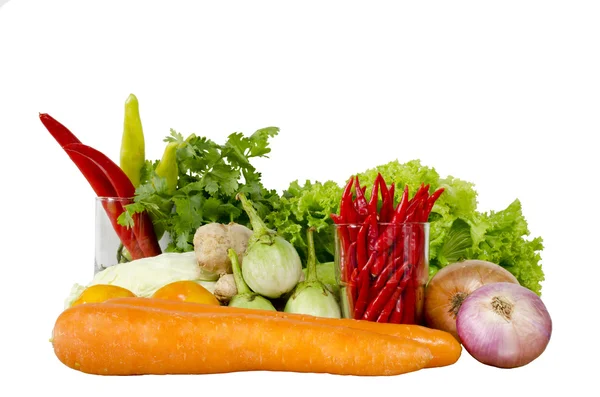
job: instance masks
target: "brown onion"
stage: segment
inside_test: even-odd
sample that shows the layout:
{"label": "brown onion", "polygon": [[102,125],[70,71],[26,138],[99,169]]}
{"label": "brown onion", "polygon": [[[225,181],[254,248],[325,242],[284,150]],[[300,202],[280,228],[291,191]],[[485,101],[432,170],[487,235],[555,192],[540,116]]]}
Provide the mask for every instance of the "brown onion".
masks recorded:
{"label": "brown onion", "polygon": [[515,276],[501,266],[491,262],[479,260],[466,260],[448,265],[437,272],[428,284],[425,293],[424,308],[425,322],[428,327],[450,332],[458,340],[460,340],[456,329],[456,317],[462,303],[468,295],[483,285],[499,282],[519,283]]}

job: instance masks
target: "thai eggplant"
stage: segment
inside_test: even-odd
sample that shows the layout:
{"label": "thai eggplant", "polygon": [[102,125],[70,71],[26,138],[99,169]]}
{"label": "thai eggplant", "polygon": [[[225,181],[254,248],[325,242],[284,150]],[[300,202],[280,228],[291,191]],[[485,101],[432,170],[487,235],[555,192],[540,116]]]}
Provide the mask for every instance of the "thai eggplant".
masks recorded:
{"label": "thai eggplant", "polygon": [[252,309],[276,310],[269,300],[251,291],[245,282],[241,273],[239,262],[235,250],[229,248],[228,253],[232,266],[237,292],[237,294],[230,299],[228,306],[233,307]]}
{"label": "thai eggplant", "polygon": [[292,290],[298,283],[302,274],[302,265],[301,260],[295,247],[274,231],[269,229],[257,213],[252,204],[243,193],[238,193],[237,198],[241,203],[250,220],[252,231],[244,256],[242,266],[242,272],[244,280],[253,291],[263,296],[274,299],[278,298]]}
{"label": "thai eggplant", "polygon": [[306,280],[301,282],[295,287],[294,291],[287,301],[284,310],[285,312],[311,315],[321,317],[341,318],[341,311],[338,303],[335,297],[327,287],[318,279],[317,272],[316,259],[313,235],[315,228],[309,228],[307,232],[308,253],[307,266],[307,275]]}

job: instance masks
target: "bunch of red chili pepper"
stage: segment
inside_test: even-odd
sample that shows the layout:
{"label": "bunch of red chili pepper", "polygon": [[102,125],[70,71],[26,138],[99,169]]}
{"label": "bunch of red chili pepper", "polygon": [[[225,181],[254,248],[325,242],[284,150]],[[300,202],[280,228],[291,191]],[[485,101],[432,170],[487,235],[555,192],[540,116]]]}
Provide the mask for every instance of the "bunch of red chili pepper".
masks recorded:
{"label": "bunch of red chili pepper", "polygon": [[387,186],[382,175],[378,174],[373,186],[369,200],[365,196],[367,186],[361,187],[358,176],[353,176],[348,182],[342,195],[339,214],[330,214],[337,227],[340,242],[339,259],[341,274],[341,282],[345,285],[349,309],[353,318],[379,322],[400,323],[420,323],[420,313],[416,312],[417,302],[422,301],[424,293],[424,285],[428,277],[426,263],[428,256],[426,242],[426,224],[433,206],[445,189],[441,188],[429,195],[430,185],[421,184],[412,198],[409,198],[409,187],[405,184],[401,200],[396,205],[394,198],[395,184]]}
{"label": "bunch of red chili pepper", "polygon": [[46,113],[40,113],[39,117],[42,123],[79,169],[90,184],[98,197],[113,197],[119,199],[112,201],[105,201],[103,204],[113,227],[124,246],[129,252],[133,259],[156,256],[162,252],[156,236],[151,219],[146,212],[133,215],[134,226],[130,228],[120,225],[116,220],[124,211],[123,204],[120,199],[133,199],[135,192],[135,187],[129,178],[120,167],[104,154],[93,148],[83,144],[70,130]]}

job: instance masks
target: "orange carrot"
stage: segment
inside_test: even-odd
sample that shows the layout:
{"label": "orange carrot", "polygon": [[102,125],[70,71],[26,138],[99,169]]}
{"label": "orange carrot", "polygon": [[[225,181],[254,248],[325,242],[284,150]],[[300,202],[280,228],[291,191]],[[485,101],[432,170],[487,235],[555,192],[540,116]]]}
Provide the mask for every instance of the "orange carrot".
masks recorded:
{"label": "orange carrot", "polygon": [[380,323],[362,320],[346,319],[336,319],[280,312],[209,305],[183,302],[165,301],[158,302],[153,299],[132,297],[110,299],[109,303],[147,307],[153,307],[177,311],[207,313],[205,312],[228,313],[257,314],[266,316],[303,321],[336,326],[340,326],[415,340],[427,346],[433,355],[432,360],[427,364],[428,368],[445,366],[453,364],[459,359],[462,351],[462,346],[450,333],[417,325]]}
{"label": "orange carrot", "polygon": [[198,313],[166,310],[154,307],[138,307],[107,303],[91,303],[68,308],[59,315],[53,331],[53,345],[56,356],[67,366],[85,373],[104,375],[179,374],[203,374],[258,370],[263,371],[283,371],[372,376],[394,375],[415,371],[425,367],[432,357],[430,351],[423,345],[412,340],[342,327],[243,313]]}

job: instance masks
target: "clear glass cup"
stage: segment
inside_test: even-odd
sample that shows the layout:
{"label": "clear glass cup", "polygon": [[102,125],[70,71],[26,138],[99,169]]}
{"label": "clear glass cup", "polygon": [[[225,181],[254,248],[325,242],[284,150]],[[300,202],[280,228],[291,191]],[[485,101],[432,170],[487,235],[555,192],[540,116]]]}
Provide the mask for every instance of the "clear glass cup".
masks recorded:
{"label": "clear glass cup", "polygon": [[423,308],[425,288],[429,278],[429,223],[415,223],[402,224],[378,223],[376,229],[366,224],[335,224],[335,259],[336,277],[340,287],[340,300],[344,317],[390,323],[415,324],[423,324]]}
{"label": "clear glass cup", "polygon": [[[135,217],[135,226],[130,228],[117,224],[117,218],[123,213],[125,205],[133,203],[133,198],[105,197],[96,197],[95,202],[95,243],[94,274],[116,264],[130,261],[144,256],[141,252],[139,246],[136,242],[136,234],[149,225],[144,225],[143,222],[151,222],[149,218]],[[160,249],[164,251],[169,242],[169,238],[166,232],[159,242]]]}

